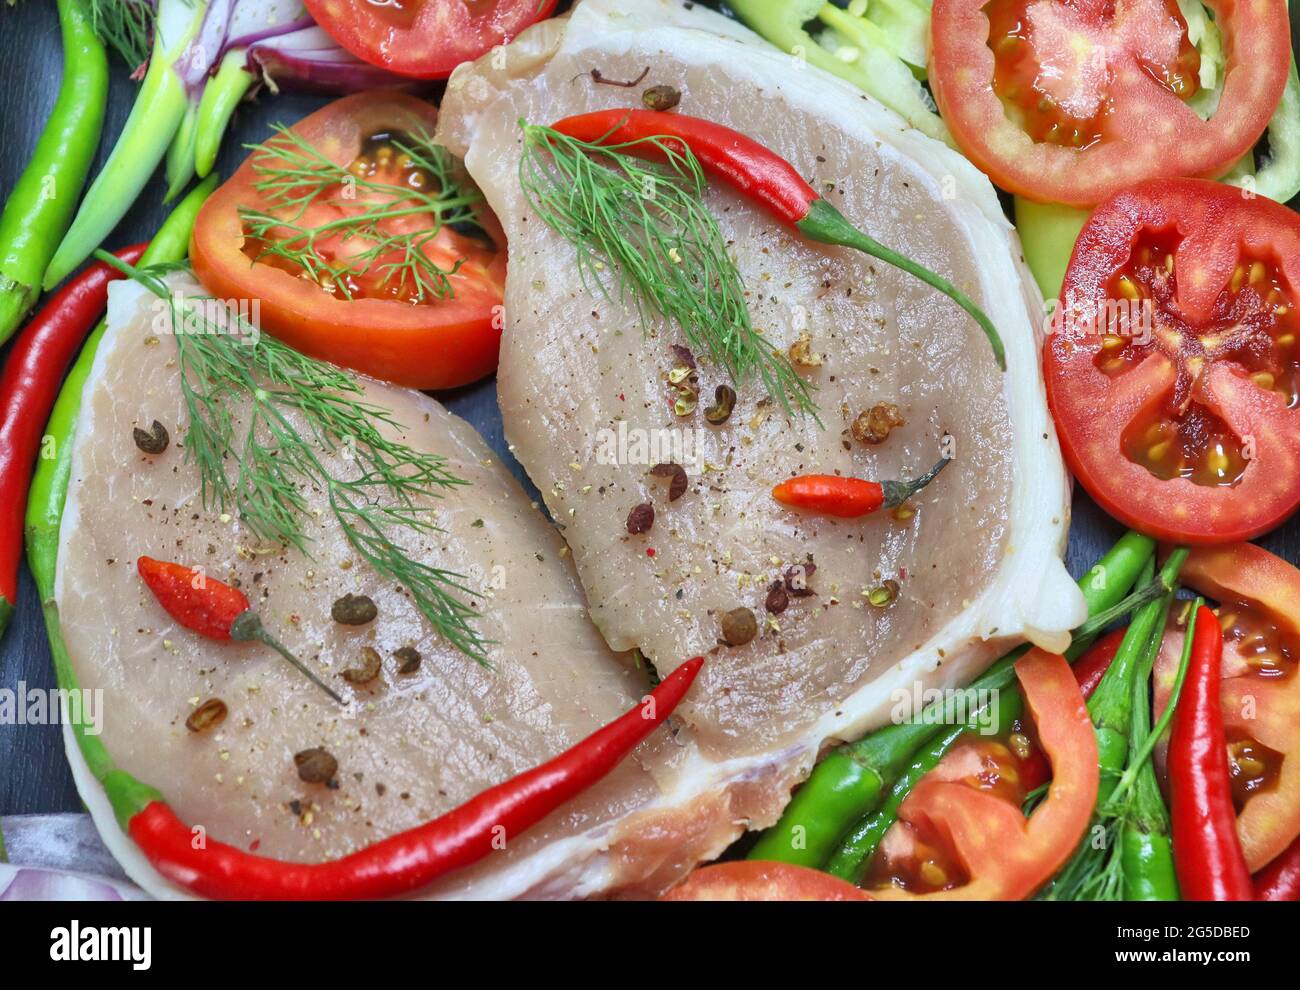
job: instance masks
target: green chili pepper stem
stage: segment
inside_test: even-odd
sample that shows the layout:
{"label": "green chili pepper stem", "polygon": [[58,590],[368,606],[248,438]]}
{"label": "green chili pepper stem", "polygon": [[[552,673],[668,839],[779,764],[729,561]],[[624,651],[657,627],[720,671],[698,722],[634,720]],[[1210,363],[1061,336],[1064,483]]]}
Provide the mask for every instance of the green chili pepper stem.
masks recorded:
{"label": "green chili pepper stem", "polygon": [[[107,325],[102,319],[86,342],[60,390],[45,432],[53,440],[54,458],[38,460],[29,494],[25,523],[27,558],[39,592],[57,684],[64,690],[76,691],[79,684],[61,633],[54,593],[60,526],[70,478],[75,430],[84,390]],[[117,769],[99,735],[89,735],[83,722],[71,722],[71,728],[80,751],[95,779],[102,784],[123,830],[130,818],[152,800],[162,799],[158,792]],[[218,184],[215,174],[188,194],[162,225],[141,258],[142,265],[176,262],[186,257],[189,235],[200,207]]]}
{"label": "green chili pepper stem", "polygon": [[[1154,728],[1145,725],[1149,721],[1145,716],[1134,719],[1136,744],[1131,765],[1119,782],[1112,797],[1117,799],[1133,786],[1144,768],[1150,769],[1149,758],[1159,740],[1163,736],[1172,720],[1174,710],[1181,692],[1189,664],[1197,611],[1204,602],[1203,598],[1198,597],[1193,604],[1177,673],[1166,707]],[[1145,711],[1146,705],[1138,705],[1134,711]],[[1152,770],[1152,781],[1156,780]]]}
{"label": "green chili pepper stem", "polygon": [[822,197],[810,204],[809,213],[796,225],[805,236],[817,242],[853,248],[883,261],[908,273],[952,299],[975,320],[987,337],[1000,370],[1006,371],[1005,349],[998,332],[990,319],[968,296],[949,281],[907,257],[881,244],[852,225],[836,208]]}
{"label": "green chili pepper stem", "polygon": [[167,188],[162,201],[168,203],[181,193],[195,174],[195,163],[197,128],[199,108],[196,103],[191,102],[186,109],[181,121],[175,132],[166,152],[164,170]]}
{"label": "green chili pepper stem", "polygon": [[0,345],[12,335],[37,299],[44,272],[70,222],[97,149],[106,108],[108,85],[108,59],[103,45],[95,35],[85,0],[56,0],[62,35],[63,77],[54,107],[38,140],[31,159],[9,195],[0,218]]}
{"label": "green chili pepper stem", "polygon": [[221,141],[236,108],[255,81],[254,76],[245,70],[245,52],[241,49],[226,54],[216,75],[207,81],[199,106],[196,133],[194,166],[199,177],[206,177],[214,167]]}
{"label": "green chili pepper stem", "polygon": [[[934,739],[913,761],[907,769],[894,783],[880,809],[864,817],[852,828],[826,863],[825,871],[855,883],[860,883],[881,840],[897,819],[899,808],[909,793],[930,770],[934,769],[957,742],[975,732],[989,708],[985,703],[962,725],[954,726]],[[1023,714],[1023,697],[1017,687],[1011,687],[997,694],[997,717],[991,734],[1005,735]]]}
{"label": "green chili pepper stem", "polygon": [[[184,118],[189,101],[182,83],[173,66],[174,59],[202,23],[203,5],[188,13],[192,20],[183,38],[166,50],[162,30],[155,31],[154,49],[143,83],[121,134],[102,170],[91,185],[70,228],[55,252],[44,277],[44,289],[54,287],[85,261],[95,247],[101,244],[135,201],[166,152]],[[160,26],[165,12],[160,5]]]}
{"label": "green chili pepper stem", "polygon": [[1171,553],[1157,579],[1142,582],[1138,589],[1122,601],[1090,618],[1075,632],[1076,638],[1092,638],[1120,618],[1169,593],[1176,587],[1178,575],[1189,553],[1188,548],[1178,548]]}
{"label": "green chili pepper stem", "polygon": [[[885,787],[893,784],[922,746],[946,732],[953,725],[955,699],[946,699],[942,708],[933,705],[911,721],[885,726],[853,743],[838,748],[818,765],[805,783],[795,793],[778,823],[760,836],[747,858],[820,867],[836,848],[845,831],[876,808]],[[1154,540],[1128,531],[1078,582],[1091,614],[1122,600],[1156,550]],[[1015,683],[1014,663],[1029,650],[1022,645],[994,663],[968,687],[975,690],[1003,691]],[[1089,644],[1075,643],[1066,655],[1072,659]]]}

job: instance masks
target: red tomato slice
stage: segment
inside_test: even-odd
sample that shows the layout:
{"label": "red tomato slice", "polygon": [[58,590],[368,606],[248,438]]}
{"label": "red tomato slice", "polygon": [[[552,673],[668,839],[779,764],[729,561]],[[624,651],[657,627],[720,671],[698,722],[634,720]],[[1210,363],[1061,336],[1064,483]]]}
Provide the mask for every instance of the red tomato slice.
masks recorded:
{"label": "red tomato slice", "polygon": [[848,882],[813,869],[781,863],[757,861],[733,861],[705,867],[693,871],[682,884],[668,892],[661,900],[670,901],[857,901],[870,899],[866,894]]}
{"label": "red tomato slice", "polygon": [[[1250,870],[1255,873],[1282,852],[1300,833],[1300,569],[1252,544],[1244,543],[1192,550],[1179,580],[1219,604],[1219,620],[1225,632],[1221,695],[1238,813],[1238,833]],[[1158,658],[1154,679],[1154,703],[1156,719],[1167,705],[1180,660],[1184,636],[1181,629],[1171,624]],[[1158,761],[1163,765],[1163,742]]]}
{"label": "red tomato slice", "polygon": [[1077,479],[1104,509],[1133,528],[1171,542],[1205,544],[1249,539],[1278,525],[1300,505],[1300,361],[1295,287],[1300,286],[1300,216],[1264,198],[1247,199],[1241,190],[1201,180],[1182,179],[1145,182],[1101,204],[1084,227],[1067,270],[1060,309],[1044,350],[1046,388],[1065,456]]}
{"label": "red tomato slice", "polygon": [[1286,3],[1268,1],[1206,0],[1222,33],[1228,60],[1217,110],[1205,121],[1185,102],[1196,91],[1199,56],[1187,39],[1187,28],[1173,0],[934,0],[930,81],[940,109],[960,148],[1001,187],[1031,199],[1082,206],[1094,204],[1136,181],[1161,176],[1217,177],[1248,152],[1263,133],[1282,96],[1289,66],[1290,32]]}
{"label": "red tomato slice", "polygon": [[439,79],[447,77],[458,64],[478,58],[495,46],[506,43],[530,25],[550,15],[558,0],[303,0],[311,15],[343,48],[367,62],[399,74],[422,79]]}
{"label": "red tomato slice", "polygon": [[[199,281],[218,299],[259,300],[261,328],[304,352],[391,382],[420,389],[442,389],[470,383],[494,372],[497,361],[506,261],[503,235],[495,217],[482,201],[472,207],[484,237],[464,235],[446,224],[435,230],[430,211],[386,217],[378,230],[383,237],[409,235],[422,257],[447,274],[443,291],[435,291],[397,268],[405,255],[395,250],[379,253],[364,266],[357,259],[384,242],[337,223],[361,211],[391,206],[410,188],[429,191],[436,180],[398,146],[411,148],[409,135],[434,133],[436,109],[411,95],[395,92],[369,92],[340,99],[296,124],[291,131],[335,165],[347,168],[350,178],[313,198],[296,218],[256,187],[267,175],[257,170],[282,163],[277,157],[256,151],[207,201],[197,219],[189,253]],[[244,210],[258,210],[320,232],[313,250],[336,273],[309,272],[298,262],[267,253],[267,249],[293,240],[294,232],[281,226],[252,239]]]}
{"label": "red tomato slice", "polygon": [[899,820],[882,844],[882,854],[910,855],[905,841],[892,846],[891,835],[911,829],[915,835],[945,851],[967,882],[959,886],[916,892],[891,885],[870,891],[873,899],[1017,900],[1027,898],[1049,880],[1071,856],[1089,824],[1096,799],[1099,776],[1094,731],[1072,669],[1062,657],[1035,650],[1016,663],[1016,670],[1039,740],[1052,768],[1052,780],[1045,798],[1028,819],[1022,814],[1019,801],[997,793],[997,788],[972,787],[965,779],[944,779],[948,774],[926,774],[899,808]]}

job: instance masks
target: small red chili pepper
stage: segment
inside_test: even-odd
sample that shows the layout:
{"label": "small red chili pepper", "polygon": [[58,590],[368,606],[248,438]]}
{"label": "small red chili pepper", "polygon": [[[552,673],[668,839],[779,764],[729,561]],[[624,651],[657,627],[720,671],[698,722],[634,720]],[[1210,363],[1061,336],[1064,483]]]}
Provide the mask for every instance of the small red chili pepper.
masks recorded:
{"label": "small red chili pepper", "polygon": [[1186,679],[1173,716],[1168,753],[1168,761],[1173,845],[1179,886],[1185,899],[1208,901],[1254,900],[1254,889],[1238,837],[1220,695],[1222,652],[1222,631],[1214,613],[1203,605],[1198,612]]}
{"label": "small red chili pepper", "polygon": [[1072,670],[1085,700],[1091,697],[1117,654],[1127,630],[1127,625],[1111,631],[1098,640],[1072,664]]}
{"label": "small red chili pepper", "polygon": [[[50,299],[13,344],[0,377],[0,635],[4,631],[16,600],[19,561],[23,548],[23,521],[33,468],[49,416],[68,365],[106,306],[108,283],[123,276],[104,263],[91,264]],[[130,263],[136,263],[147,245],[139,244],[118,251],[118,256]]]}
{"label": "small red chili pepper", "polygon": [[[610,109],[573,116],[554,123],[553,130],[586,143],[610,145],[641,141],[647,138],[674,139],[692,153],[706,173],[727,183],[740,194],[764,205],[774,216],[813,241],[856,249],[906,271],[949,297],[974,318],[988,338],[1000,369],[1006,370],[1004,347],[992,322],[972,300],[949,281],[873,239],[855,227],[804,180],[789,162],[742,133],[718,124],[677,112],[642,110]],[[639,154],[659,154],[652,143],[624,149]]]}
{"label": "small red chili pepper", "polygon": [[265,630],[258,615],[251,608],[248,598],[240,591],[195,569],[178,564],[141,556],[137,562],[138,573],[167,613],[184,627],[207,638],[218,640],[257,641],[273,648],[335,701],[344,705],[343,699],[323,682],[295,656]]}
{"label": "small red chili pepper", "polygon": [[129,820],[128,833],[157,870],[168,878],[205,897],[225,899],[294,900],[376,899],[398,896],[424,887],[445,874],[486,858],[502,841],[513,839],[607,775],[674,710],[689,689],[704,661],[700,656],[681,664],[640,704],[552,760],[485,791],[441,817],[388,838],[338,860],[314,864],[285,862],[259,856],[211,839],[196,849],[192,830],[163,802],[153,799]]}
{"label": "small red chili pepper", "polygon": [[1300,836],[1253,878],[1256,899],[1266,901],[1300,901]]}
{"label": "small red chili pepper", "polygon": [[877,482],[835,475],[800,475],[780,483],[772,489],[773,497],[782,504],[842,518],[853,518],[872,513],[882,508],[895,508],[929,484],[949,462],[951,458],[943,458],[926,474],[910,482],[889,481]]}

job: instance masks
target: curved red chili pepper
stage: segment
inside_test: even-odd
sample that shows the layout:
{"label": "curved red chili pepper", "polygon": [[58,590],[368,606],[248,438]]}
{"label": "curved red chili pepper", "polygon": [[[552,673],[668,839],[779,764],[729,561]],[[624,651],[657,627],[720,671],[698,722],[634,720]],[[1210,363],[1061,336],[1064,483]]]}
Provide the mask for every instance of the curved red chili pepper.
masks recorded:
{"label": "curved red chili pepper", "polygon": [[[788,162],[744,134],[715,123],[675,112],[611,109],[583,114],[563,119],[552,125],[556,131],[587,143],[609,145],[638,141],[649,137],[676,138],[692,152],[707,174],[725,181],[740,193],[765,205],[781,220],[795,226],[808,215],[810,205],[821,197]],[[638,156],[651,149],[638,149]]]}
{"label": "curved red chili pepper", "polygon": [[[49,416],[69,364],[106,305],[108,283],[123,276],[108,265],[96,261],[52,296],[13,343],[0,378],[0,633],[4,628],[16,599],[18,566],[22,553],[23,520],[32,470]],[[139,260],[147,244],[137,244],[117,252],[119,257],[132,264]]]}
{"label": "curved red chili pepper", "polygon": [[784,158],[743,134],[719,124],[680,113],[622,108],[591,112],[563,119],[551,125],[554,131],[585,143],[608,146],[637,142],[635,155],[664,158],[663,148],[646,139],[656,138],[673,151],[689,149],[706,174],[723,180],[741,194],[763,205],[776,217],[813,241],[856,249],[906,271],[945,294],[973,317],[988,339],[1000,369],[1006,370],[1004,346],[992,321],[966,293],[941,276],[879,242],[851,224],[843,214],[813,189]]}
{"label": "curved red chili pepper", "polygon": [[1292,844],[1254,877],[1255,899],[1269,901],[1300,901],[1300,836]]}
{"label": "curved red chili pepper", "polygon": [[1173,716],[1168,753],[1173,848],[1180,890],[1185,899],[1210,901],[1253,900],[1255,894],[1238,837],[1220,698],[1222,632],[1214,612],[1203,606],[1198,612],[1186,679]]}
{"label": "curved red chili pepper", "polygon": [[642,703],[552,760],[484,792],[441,817],[371,845],[342,859],[318,864],[291,863],[258,856],[210,839],[195,848],[195,833],[162,801],[152,801],[129,820],[128,833],[155,868],[165,877],[202,896],[223,899],[374,899],[392,897],[418,890],[451,871],[464,868],[488,856],[500,843],[514,838],[608,774],[673,711],[689,689],[704,661],[700,656],[679,665]]}

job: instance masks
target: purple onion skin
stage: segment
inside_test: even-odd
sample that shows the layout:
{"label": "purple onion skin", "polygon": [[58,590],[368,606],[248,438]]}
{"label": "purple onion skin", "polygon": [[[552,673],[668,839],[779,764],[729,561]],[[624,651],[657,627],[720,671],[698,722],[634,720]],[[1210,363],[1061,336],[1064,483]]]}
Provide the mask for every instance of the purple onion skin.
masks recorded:
{"label": "purple onion skin", "polygon": [[255,45],[249,52],[249,70],[261,77],[263,69],[277,87],[302,92],[342,95],[376,88],[407,89],[418,88],[422,81],[409,79],[360,61],[343,62],[306,57],[274,49],[268,46]]}

